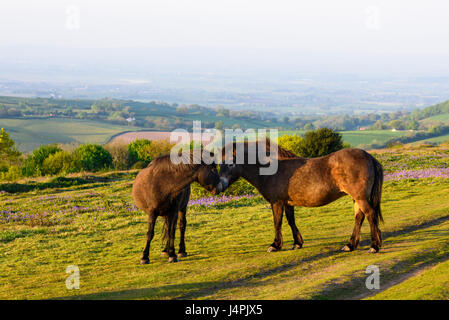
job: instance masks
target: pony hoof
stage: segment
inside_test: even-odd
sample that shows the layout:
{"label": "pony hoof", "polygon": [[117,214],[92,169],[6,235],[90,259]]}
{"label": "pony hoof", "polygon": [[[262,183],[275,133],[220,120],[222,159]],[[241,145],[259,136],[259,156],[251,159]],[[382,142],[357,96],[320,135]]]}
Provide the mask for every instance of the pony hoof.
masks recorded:
{"label": "pony hoof", "polygon": [[380,250],[372,247],[368,250],[368,253],[376,253]]}
{"label": "pony hoof", "polygon": [[187,253],[185,252],[181,252],[179,253],[178,254],[178,258],[183,258],[187,257]]}
{"label": "pony hoof", "polygon": [[272,246],[270,246],[267,250],[267,252],[275,252],[280,250]]}
{"label": "pony hoof", "polygon": [[176,256],[174,257],[169,257],[168,261],[169,263],[173,263],[178,262],[178,260]]}
{"label": "pony hoof", "polygon": [[161,254],[161,256],[167,256],[168,258],[168,253],[166,251],[162,251]]}
{"label": "pony hoof", "polygon": [[150,260],[148,259],[141,259],[140,262],[141,265],[148,264],[150,263]]}
{"label": "pony hoof", "polygon": [[294,244],[291,249],[291,250],[295,250],[303,248],[302,247],[302,245],[298,244]]}
{"label": "pony hoof", "polygon": [[354,250],[348,245],[346,245],[340,250],[344,252],[350,252]]}

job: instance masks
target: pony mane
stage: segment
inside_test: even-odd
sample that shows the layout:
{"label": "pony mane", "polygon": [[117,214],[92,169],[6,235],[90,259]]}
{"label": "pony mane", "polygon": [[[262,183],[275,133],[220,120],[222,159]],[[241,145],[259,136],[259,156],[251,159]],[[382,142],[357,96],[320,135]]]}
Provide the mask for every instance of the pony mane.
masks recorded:
{"label": "pony mane", "polygon": [[[288,150],[281,147],[277,144],[273,142],[267,137],[265,139],[266,151],[270,150],[272,144],[276,149],[277,146],[277,156],[278,160],[289,159],[295,159],[302,158],[297,155],[291,151]],[[233,152],[237,149],[237,144],[244,144],[244,149],[246,154],[249,144],[254,144],[258,145],[258,143],[262,141],[261,140],[251,141],[249,142],[245,140],[244,142],[235,142],[235,141],[226,145],[222,150],[222,156],[225,157],[225,151],[232,147]],[[263,144],[263,139],[262,142]]]}
{"label": "pony mane", "polygon": [[149,166],[156,166],[157,170],[180,172],[197,170],[201,166],[206,164],[202,161],[201,152],[199,156],[194,152],[190,149],[190,153],[186,154],[182,153],[179,154],[181,158],[181,163],[176,164],[171,161],[170,154],[162,155],[156,158],[150,162]]}
{"label": "pony mane", "polygon": [[283,159],[291,159],[300,158],[300,157],[291,151],[288,150],[283,148],[278,144],[271,142],[271,141],[267,136],[266,139],[266,143],[267,149],[269,149],[271,144],[276,145],[277,145],[278,151],[278,159],[282,160]]}

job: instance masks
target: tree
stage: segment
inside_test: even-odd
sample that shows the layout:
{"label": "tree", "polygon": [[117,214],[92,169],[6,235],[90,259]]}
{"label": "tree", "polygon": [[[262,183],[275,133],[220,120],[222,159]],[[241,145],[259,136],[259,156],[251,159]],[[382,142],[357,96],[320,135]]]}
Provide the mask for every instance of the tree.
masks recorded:
{"label": "tree", "polygon": [[372,129],[377,130],[383,130],[385,127],[382,121],[380,120],[378,120],[373,124]]}
{"label": "tree", "polygon": [[408,129],[413,130],[417,130],[419,127],[419,122],[414,119],[412,119],[408,124]]}
{"label": "tree", "polygon": [[[15,147],[15,142],[3,128],[1,128],[0,133],[0,179],[7,178],[8,180],[12,180],[16,178],[11,176],[11,170],[17,170],[17,166],[15,166],[20,158],[21,154]],[[5,176],[5,174],[9,174],[9,176]],[[10,179],[9,177],[10,175],[13,179]]]}
{"label": "tree", "polygon": [[8,133],[3,129],[5,128],[1,128],[0,133],[0,161],[2,162],[4,161],[9,163],[17,161],[21,154],[15,147],[15,142],[12,138],[11,140],[9,133]]}
{"label": "tree", "polygon": [[306,123],[303,128],[305,130],[312,130],[314,129],[314,125],[311,123]]}
{"label": "tree", "polygon": [[339,150],[343,148],[343,143],[341,134],[331,129],[327,128],[320,128],[322,129],[313,130],[306,132],[303,141],[298,146],[298,155],[305,157],[318,157],[326,155]]}

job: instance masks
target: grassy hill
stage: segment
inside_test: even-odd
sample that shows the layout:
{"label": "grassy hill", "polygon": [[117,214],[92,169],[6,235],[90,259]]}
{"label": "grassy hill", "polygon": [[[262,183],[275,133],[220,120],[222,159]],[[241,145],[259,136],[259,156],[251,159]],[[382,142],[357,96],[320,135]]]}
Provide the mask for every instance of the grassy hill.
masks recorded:
{"label": "grassy hill", "polygon": [[[361,247],[354,252],[344,253],[339,251],[349,238],[353,225],[353,211],[351,198],[344,197],[327,206],[316,208],[296,208],[296,221],[305,241],[303,249],[292,251],[288,250],[292,244],[291,232],[285,220],[283,226],[284,250],[267,254],[266,249],[273,239],[272,214],[268,204],[258,196],[213,203],[208,206],[196,204],[189,207],[186,240],[188,257],[175,264],[168,264],[166,258],[159,255],[162,249],[161,234],[162,221],[159,219],[150,254],[151,265],[139,265],[140,254],[145,242],[146,216],[132,205],[131,186],[137,172],[120,172],[86,177],[68,178],[38,185],[27,181],[8,187],[16,193],[0,192],[0,299],[39,298],[97,299],[352,299],[372,298],[393,299],[449,299],[447,288],[447,276],[449,253],[449,178],[430,174],[428,168],[448,168],[449,149],[435,148],[401,149],[378,151],[375,155],[384,165],[387,180],[384,184],[382,210],[386,222],[381,227],[384,242],[380,254],[368,254],[369,242],[369,225],[364,223]],[[366,267],[374,264],[380,268],[380,290],[369,290],[365,287]],[[66,290],[66,267],[74,264],[80,268],[80,290]]]}

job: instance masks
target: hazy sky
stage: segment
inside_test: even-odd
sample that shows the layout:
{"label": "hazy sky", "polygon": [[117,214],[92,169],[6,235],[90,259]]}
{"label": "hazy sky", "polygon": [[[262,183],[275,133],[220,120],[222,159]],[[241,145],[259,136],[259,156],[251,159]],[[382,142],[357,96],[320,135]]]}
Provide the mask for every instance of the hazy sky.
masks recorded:
{"label": "hazy sky", "polygon": [[316,55],[328,61],[336,54],[348,63],[355,57],[354,63],[379,65],[383,61],[402,64],[406,67],[429,68],[435,70],[449,71],[448,61],[449,49],[449,2],[442,0],[397,0],[381,1],[349,0],[345,1],[325,0],[304,1],[292,0],[193,0],[144,0],[50,1],[0,0],[0,49],[8,51],[13,46],[50,46],[78,48],[150,48],[173,47],[210,48],[275,50],[272,59],[286,59],[303,54]]}

